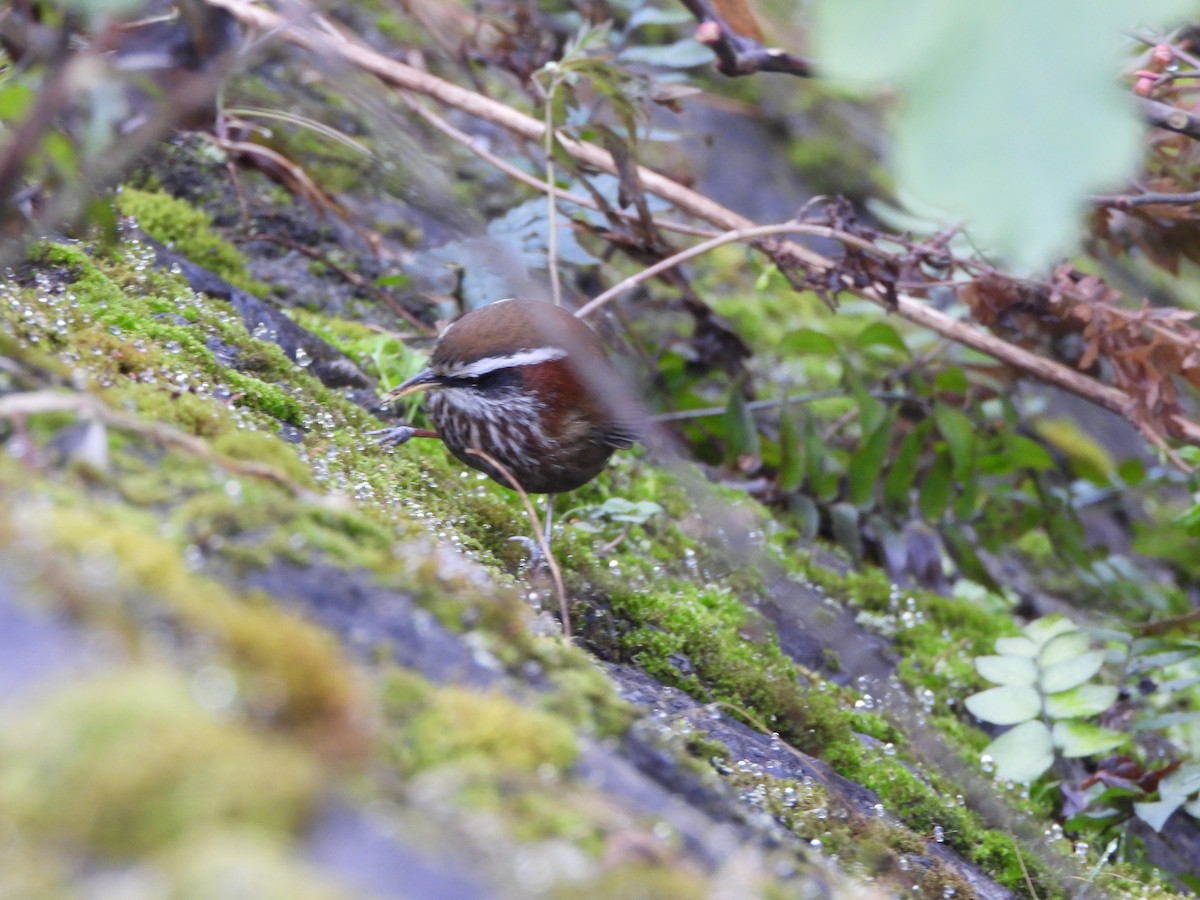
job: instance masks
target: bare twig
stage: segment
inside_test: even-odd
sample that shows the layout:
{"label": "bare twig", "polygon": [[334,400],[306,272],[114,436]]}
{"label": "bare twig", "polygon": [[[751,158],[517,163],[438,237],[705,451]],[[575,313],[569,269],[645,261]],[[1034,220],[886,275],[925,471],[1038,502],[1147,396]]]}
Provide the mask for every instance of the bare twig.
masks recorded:
{"label": "bare twig", "polygon": [[294,496],[312,500],[318,496],[295,482],[278,469],[255,461],[234,459],[214,451],[207,441],[180,431],[160,422],[144,421],[136,417],[113,409],[91,394],[58,392],[46,390],[10,394],[0,397],[0,419],[20,419],[32,415],[56,412],[66,412],[100,421],[106,425],[143,436],[160,444],[178,449],[236,474],[268,480],[285,489]]}
{"label": "bare twig", "polygon": [[[555,306],[562,306],[562,294],[558,258],[557,197],[551,192],[546,195],[547,211],[547,268],[550,279],[552,301]],[[559,74],[557,68],[550,73],[549,86],[542,89],[542,94],[544,125],[544,145],[546,184],[553,186],[556,181],[554,159],[555,132],[553,118],[553,98],[559,83]],[[541,87],[535,76],[533,83]]]}
{"label": "bare twig", "polygon": [[766,47],[756,38],[760,35],[745,33],[736,29],[719,14],[713,4],[702,0],[680,0],[699,22],[696,39],[712,49],[717,58],[717,70],[728,76],[735,77],[764,72],[784,73],[800,77],[811,77],[814,69],[808,60],[777,48]]}
{"label": "bare twig", "polygon": [[689,260],[726,244],[738,242],[752,242],[764,237],[780,234],[799,233],[841,240],[880,257],[889,258],[888,254],[875,245],[843,231],[820,225],[798,222],[788,222],[783,224],[756,226],[730,231],[677,253],[625,279],[592,300],[577,311],[576,315],[581,318],[588,316],[619,295],[656,276]]}
{"label": "bare twig", "polygon": [[1200,140],[1200,117],[1165,102],[1139,96],[1136,101],[1143,118],[1153,126],[1185,135]]}
{"label": "bare twig", "polygon": [[1098,206],[1109,206],[1120,210],[1147,205],[1188,205],[1200,202],[1200,191],[1180,193],[1160,192],[1147,192],[1131,195],[1097,195],[1089,198],[1089,202]]}
{"label": "bare twig", "polygon": [[260,232],[236,238],[236,242],[245,243],[260,241],[273,243],[286,247],[324,264],[336,273],[346,282],[384,302],[398,316],[403,319],[423,336],[431,336],[435,330],[418,319],[394,297],[367,279],[335,263],[327,254],[287,237]]}
{"label": "bare twig", "polygon": [[[745,409],[752,412],[797,404],[802,404],[846,396],[846,390],[838,389],[750,401],[743,404]],[[716,417],[726,414],[729,409],[725,406],[681,410],[651,415],[650,420],[655,423],[663,423]],[[911,394],[888,392],[867,392],[867,396],[883,401],[920,404],[924,405],[925,401]]]}

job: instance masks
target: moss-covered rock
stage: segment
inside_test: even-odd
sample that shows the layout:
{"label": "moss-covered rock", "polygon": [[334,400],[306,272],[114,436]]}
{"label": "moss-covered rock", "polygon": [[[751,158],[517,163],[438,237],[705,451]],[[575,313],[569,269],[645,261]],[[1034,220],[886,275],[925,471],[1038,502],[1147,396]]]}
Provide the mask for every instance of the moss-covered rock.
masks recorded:
{"label": "moss-covered rock", "polygon": [[77,843],[100,855],[125,857],[167,847],[186,833],[236,826],[295,832],[311,813],[321,781],[317,762],[298,745],[221,720],[200,708],[186,681],[170,669],[150,665],[117,670],[53,693],[0,736],[0,805],[28,840]]}

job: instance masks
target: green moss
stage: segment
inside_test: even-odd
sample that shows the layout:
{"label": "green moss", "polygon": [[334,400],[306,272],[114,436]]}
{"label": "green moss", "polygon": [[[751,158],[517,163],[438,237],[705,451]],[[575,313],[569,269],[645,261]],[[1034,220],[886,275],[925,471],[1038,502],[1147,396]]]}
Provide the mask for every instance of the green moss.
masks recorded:
{"label": "green moss", "polygon": [[159,855],[157,861],[171,884],[170,896],[176,900],[212,900],[215,891],[225,895],[262,898],[287,898],[291,900],[349,900],[357,894],[335,884],[321,872],[299,860],[287,842],[259,830],[230,828],[214,833],[200,834],[180,842],[167,853]]}
{"label": "green moss", "polygon": [[550,896],[556,898],[576,898],[581,896],[622,898],[622,900],[677,900],[684,897],[704,897],[713,895],[713,888],[702,874],[686,866],[667,867],[640,863],[626,863],[610,869],[597,878],[586,883],[563,887],[551,892]]}
{"label": "green moss", "polygon": [[[548,676],[555,689],[545,701],[545,709],[583,728],[597,737],[615,736],[624,733],[634,718],[635,712],[630,705],[618,697],[610,680],[586,658],[573,665],[561,663],[549,667]],[[583,656],[577,651],[571,651],[577,656]],[[553,641],[559,648],[562,642]],[[548,642],[542,641],[540,647]]]}
{"label": "green moss", "polygon": [[149,419],[174,426],[187,433],[206,438],[214,438],[231,432],[234,428],[228,408],[209,399],[205,399],[190,393],[166,394],[162,392],[139,392],[139,410]]}
{"label": "green moss", "polygon": [[558,717],[521,706],[497,690],[480,693],[457,687],[434,688],[424,692],[414,689],[411,675],[392,676],[386,695],[389,717],[396,731],[389,743],[392,754],[404,771],[413,772],[450,763],[456,768],[499,773],[535,773],[545,765],[561,771],[570,765],[577,752],[573,731]]}
{"label": "green moss", "polygon": [[743,797],[825,855],[836,854],[841,869],[866,875],[887,896],[902,896],[913,890],[924,891],[931,885],[945,886],[965,887],[956,877],[936,859],[913,865],[904,858],[911,855],[927,858],[923,837],[882,817],[865,814],[852,804],[829,794],[823,786],[807,779],[803,782],[773,778],[753,765],[728,770],[727,778]]}
{"label": "green moss", "polygon": [[[736,715],[744,713],[778,731],[804,752],[818,754],[828,745],[850,739],[850,726],[830,695],[802,690],[798,685],[799,674],[794,663],[781,652],[771,631],[750,626],[751,612],[733,594],[697,588],[694,584],[670,579],[652,591],[623,591],[610,596],[615,611],[634,626],[621,639],[624,651],[649,673],[704,700],[725,702]],[[756,632],[759,638],[747,641],[747,632]]]}
{"label": "green moss", "polygon": [[123,856],[164,846],[187,831],[237,823],[272,830],[294,831],[310,813],[320,783],[315,763],[300,747],[215,720],[200,710],[181,676],[153,667],[139,667],[95,678],[57,692],[0,737],[0,804],[25,832],[58,841],[81,842],[96,853]]}
{"label": "green moss", "polygon": [[122,214],[135,217],[143,230],[154,238],[234,285],[255,294],[265,295],[270,289],[249,277],[244,258],[236,248],[213,233],[211,216],[187,202],[161,192],[150,192],[127,186],[117,197],[118,208]]}
{"label": "green moss", "polygon": [[[131,592],[127,603],[145,603],[148,596],[159,606],[152,614],[170,616],[189,633],[221,647],[237,668],[251,678],[245,686],[245,701],[268,721],[303,732],[331,753],[358,752],[363,740],[357,682],[330,634],[258,597],[239,598],[218,583],[190,572],[177,548],[139,527],[82,511],[61,509],[47,512],[50,535],[59,552],[84,552],[114,561],[119,586]],[[120,591],[111,593],[109,611],[121,598]]]}
{"label": "green moss", "polygon": [[293,481],[301,485],[310,486],[314,485],[311,470],[298,459],[292,447],[277,437],[260,432],[240,431],[229,431],[212,441],[213,450],[232,459],[258,463],[277,469]]}

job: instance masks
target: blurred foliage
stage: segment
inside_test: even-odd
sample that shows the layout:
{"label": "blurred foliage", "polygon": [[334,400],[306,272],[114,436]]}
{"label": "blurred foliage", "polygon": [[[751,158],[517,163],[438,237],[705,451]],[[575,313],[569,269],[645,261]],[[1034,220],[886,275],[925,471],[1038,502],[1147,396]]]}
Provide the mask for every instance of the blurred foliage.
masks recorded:
{"label": "blurred foliage", "polygon": [[893,158],[900,190],[945,212],[947,220],[964,217],[981,240],[1013,259],[1021,268],[1046,265],[1068,248],[1079,231],[1078,203],[1083,195],[1130,176],[1139,156],[1143,129],[1112,73],[1119,62],[1113,50],[1115,37],[1141,21],[1171,24],[1195,10],[1186,0],[1160,0],[1138,4],[1135,10],[1122,0],[1076,0],[1049,7],[1031,0],[990,7],[937,0],[870,9],[863,3],[827,0],[813,5],[813,39],[820,65],[834,78],[875,88],[885,84],[903,97],[895,121]]}
{"label": "blurred foliage", "polygon": [[1028,624],[1020,637],[1007,637],[996,640],[996,655],[976,657],[974,665],[981,676],[997,686],[966,697],[965,706],[976,717],[991,724],[1012,726],[983,751],[995,764],[998,777],[1026,783],[1036,780],[1050,768],[1057,754],[1064,758],[1094,756],[1114,750],[1128,741],[1127,735],[1083,721],[1103,713],[1117,700],[1117,688],[1091,682],[1104,664],[1104,651],[1093,648],[1089,636],[1065,618],[1043,617]]}

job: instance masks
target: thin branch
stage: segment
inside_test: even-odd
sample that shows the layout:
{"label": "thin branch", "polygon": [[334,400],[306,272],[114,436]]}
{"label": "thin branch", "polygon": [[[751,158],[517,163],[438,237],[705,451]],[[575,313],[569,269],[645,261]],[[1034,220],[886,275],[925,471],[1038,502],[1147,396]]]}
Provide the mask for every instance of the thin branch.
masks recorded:
{"label": "thin branch", "polygon": [[1096,195],[1089,198],[1089,202],[1098,206],[1109,206],[1120,210],[1149,205],[1189,205],[1195,203],[1200,203],[1200,191],[1180,193],[1160,192],[1148,192],[1132,195]]}
{"label": "thin branch", "polygon": [[234,459],[214,451],[208,442],[200,438],[180,431],[160,422],[144,421],[132,415],[115,410],[93,395],[80,393],[76,394],[46,390],[10,394],[0,397],[0,419],[19,419],[32,415],[57,412],[67,412],[82,417],[98,420],[108,426],[140,435],[163,445],[184,451],[204,461],[221,467],[236,474],[268,480],[282,487],[295,497],[314,500],[320,497],[298,484],[277,468],[254,461]]}
{"label": "thin branch", "polygon": [[827,226],[797,222],[788,222],[780,224],[756,226],[730,231],[677,253],[652,265],[625,279],[584,305],[576,314],[579,318],[585,318],[619,295],[656,276],[689,260],[726,244],[737,242],[752,242],[761,238],[780,234],[799,233],[841,240],[858,248],[884,258],[891,258],[888,254],[870,242]]}
{"label": "thin branch", "polygon": [[[807,59],[789,53],[781,49],[767,47],[760,43],[757,25],[750,21],[742,31],[737,30],[719,14],[714,5],[704,0],[681,0],[682,4],[691,12],[698,22],[696,39],[712,49],[717,58],[717,70],[727,76],[736,77],[765,72],[783,73],[801,77],[812,77],[814,68]],[[756,34],[742,33],[753,30]]]}
{"label": "thin branch", "polygon": [[423,336],[429,336],[435,333],[435,329],[422,322],[393,296],[365,278],[340,266],[326,254],[321,251],[289,238],[262,232],[236,237],[235,243],[249,243],[259,241],[274,243],[283,246],[326,265],[348,283],[384,302],[398,316],[403,319]]}
{"label": "thin branch", "polygon": [[[550,279],[552,300],[555,306],[562,306],[562,294],[558,258],[557,197],[551,192],[546,195],[547,207],[547,267]],[[558,69],[551,73],[549,88],[543,90],[544,138],[543,151],[545,155],[546,183],[552,186],[556,183],[554,160],[554,148],[555,134],[553,118],[553,98],[559,83]],[[535,77],[532,82],[540,88],[540,84]]]}
{"label": "thin branch", "polygon": [[[752,412],[796,404],[810,403],[826,399],[847,397],[846,390],[838,389],[750,401],[743,404],[745,409]],[[651,415],[650,420],[655,423],[683,421],[720,416],[728,413],[728,407],[722,406],[683,410]],[[895,402],[909,402],[917,404],[925,404],[923,399],[912,395],[890,392],[868,392],[868,396],[884,401]]]}
{"label": "thin branch", "polygon": [[1200,117],[1172,105],[1160,101],[1137,96],[1136,103],[1144,119],[1154,126],[1191,137],[1200,140]]}

